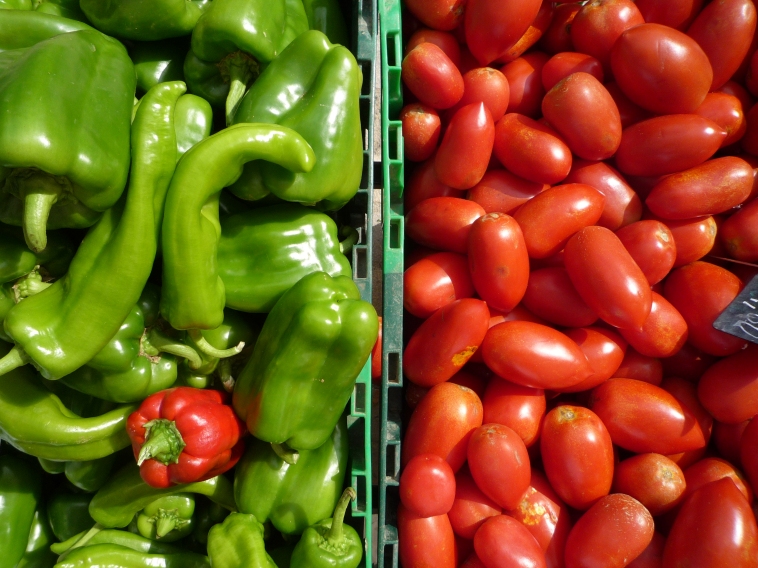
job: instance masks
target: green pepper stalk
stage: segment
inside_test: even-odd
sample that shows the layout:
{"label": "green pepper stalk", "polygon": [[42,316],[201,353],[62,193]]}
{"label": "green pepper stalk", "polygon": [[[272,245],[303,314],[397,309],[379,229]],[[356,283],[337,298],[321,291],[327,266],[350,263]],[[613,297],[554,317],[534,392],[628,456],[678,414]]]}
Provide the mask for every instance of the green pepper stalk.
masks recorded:
{"label": "green pepper stalk", "polygon": [[333,518],[320,521],[307,529],[294,549],[291,560],[290,568],[357,568],[363,555],[363,547],[361,539],[357,532],[352,527],[344,524],[344,517],[351,500],[356,499],[356,493],[352,487],[347,487],[343,493],[335,509]]}
{"label": "green pepper stalk", "polygon": [[136,515],[136,523],[139,533],[144,537],[165,542],[174,542],[193,532],[194,526],[195,496],[190,494],[164,496],[151,503]]}

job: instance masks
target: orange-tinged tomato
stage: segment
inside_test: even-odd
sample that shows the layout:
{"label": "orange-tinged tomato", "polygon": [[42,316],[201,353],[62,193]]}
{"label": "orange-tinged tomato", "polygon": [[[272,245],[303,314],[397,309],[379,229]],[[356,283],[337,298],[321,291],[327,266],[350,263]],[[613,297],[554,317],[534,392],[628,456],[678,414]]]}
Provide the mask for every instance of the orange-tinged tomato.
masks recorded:
{"label": "orange-tinged tomato", "polygon": [[677,353],[686,342],[688,334],[687,324],[682,316],[670,302],[656,292],[652,292],[652,305],[650,313],[641,329],[620,329],[621,334],[631,346],[643,355],[651,357],[668,357]]}
{"label": "orange-tinged tomato", "polygon": [[674,265],[677,253],[675,241],[672,233],[668,227],[662,222],[654,220],[644,220],[632,223],[617,230],[616,234],[626,249],[645,275],[651,286],[661,281],[670,271]]}
{"label": "orange-tinged tomato", "polygon": [[686,483],[684,474],[679,466],[671,460],[663,455],[652,453],[647,453],[634,456],[622,461],[616,466],[613,485],[613,491],[617,493],[623,493],[636,499],[654,516],[664,513],[673,508],[683,499]]}

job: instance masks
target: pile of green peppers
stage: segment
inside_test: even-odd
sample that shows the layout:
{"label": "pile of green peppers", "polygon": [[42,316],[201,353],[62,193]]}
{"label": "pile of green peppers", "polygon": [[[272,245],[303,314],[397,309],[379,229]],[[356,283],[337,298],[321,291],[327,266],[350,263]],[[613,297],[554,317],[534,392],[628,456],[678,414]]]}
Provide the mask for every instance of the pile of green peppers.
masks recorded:
{"label": "pile of green peppers", "polygon": [[[356,568],[365,554],[362,538],[344,519],[356,492],[348,484],[349,445],[346,406],[378,336],[378,316],[352,280],[351,250],[361,237],[341,210],[355,197],[363,172],[363,141],[359,100],[363,76],[348,44],[348,27],[337,0],[0,0],[0,109],[0,210],[0,568],[147,567],[322,567]],[[207,479],[157,488],[143,481],[126,429],[127,419],[147,397],[176,386],[223,390],[246,431],[244,453],[234,469]]]}

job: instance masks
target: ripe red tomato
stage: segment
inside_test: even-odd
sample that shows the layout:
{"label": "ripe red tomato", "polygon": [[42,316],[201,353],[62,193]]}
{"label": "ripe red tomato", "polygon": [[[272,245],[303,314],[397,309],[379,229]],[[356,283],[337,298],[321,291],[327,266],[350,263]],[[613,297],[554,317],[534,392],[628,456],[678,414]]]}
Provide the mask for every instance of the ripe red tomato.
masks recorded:
{"label": "ripe red tomato", "polygon": [[747,127],[742,104],[736,96],[722,92],[709,92],[703,103],[693,113],[713,121],[721,127],[727,134],[721,146],[726,147],[739,141],[745,134]]}
{"label": "ripe red tomato", "polygon": [[758,526],[749,504],[731,479],[725,478],[705,485],[691,495],[684,503],[669,534],[664,551],[664,566],[684,566],[691,565],[737,568],[754,568],[758,555]]}
{"label": "ripe red tomato", "polygon": [[[743,468],[744,468],[754,492],[758,489],[758,420],[752,420],[744,430],[740,445],[740,457]],[[747,500],[752,501],[750,494]]]}
{"label": "ripe red tomato", "polygon": [[593,76],[601,83],[603,82],[603,71],[601,63],[595,58],[586,54],[574,52],[561,52],[553,56],[544,66],[542,72],[542,80],[544,88],[548,91],[560,81],[572,74],[578,72],[582,72],[587,73]]}
{"label": "ripe red tomato", "polygon": [[726,356],[740,351],[747,343],[743,340],[713,328],[712,323],[737,295],[742,288],[742,284],[736,276],[727,270],[713,264],[697,261],[673,271],[666,280],[664,288],[664,296],[680,313],[687,323],[689,334],[689,342],[706,353],[718,356]]}
{"label": "ripe red tomato", "polygon": [[567,176],[571,167],[571,151],[554,130],[526,116],[514,113],[508,113],[495,125],[494,153],[498,160],[511,172],[523,178],[536,183],[553,184],[559,182]]}
{"label": "ripe red tomato", "polygon": [[628,343],[616,332],[602,327],[585,327],[567,330],[565,335],[575,341],[587,358],[593,370],[593,375],[581,383],[561,390],[563,392],[578,392],[590,389],[615,376],[624,358]]}
{"label": "ripe red tomato", "polygon": [[663,377],[663,367],[660,359],[646,356],[639,354],[633,347],[628,347],[625,353],[623,361],[613,376],[619,378],[625,378],[637,380],[649,383],[657,386],[661,384]]}
{"label": "ripe red tomato", "polygon": [[411,416],[407,426],[402,448],[402,465],[404,466],[416,455],[431,453],[439,456],[447,460],[454,472],[458,471],[465,461],[468,441],[473,431],[482,424],[482,404],[475,392],[465,387],[449,383],[442,383],[432,388],[421,400]]}
{"label": "ripe red tomato", "polygon": [[532,446],[538,439],[542,421],[546,408],[546,402],[544,390],[521,386],[499,378],[493,378],[488,384],[482,399],[483,409],[483,423],[488,424],[493,423],[505,425],[517,433],[523,441],[526,447]]}
{"label": "ripe red tomato", "polygon": [[539,45],[545,52],[553,54],[564,52],[574,51],[574,47],[570,34],[570,29],[574,19],[582,6],[574,3],[558,4],[555,8],[552,21],[540,40]]}
{"label": "ripe red tomato", "polygon": [[704,434],[694,414],[674,397],[660,387],[641,381],[623,378],[613,378],[593,389],[590,399],[590,407],[604,423],[614,444],[636,453],[656,453],[668,455],[704,447],[706,443]]}
{"label": "ripe red tomato", "polygon": [[645,220],[632,223],[617,230],[616,235],[645,275],[648,282],[651,286],[661,281],[669,273],[675,262],[677,250],[674,238],[672,233],[666,225],[659,221],[653,220]]}
{"label": "ripe red tomato", "polygon": [[758,260],[758,199],[753,199],[728,218],[720,228],[720,237],[726,248],[730,257],[747,262],[754,262]]}
{"label": "ripe red tomato", "polygon": [[753,499],[753,494],[749,483],[744,474],[728,461],[715,457],[709,457],[703,459],[687,468],[684,472],[686,484],[686,489],[684,495],[685,499],[699,489],[709,483],[724,478],[730,478],[750,504]]}
{"label": "ripe red tomato", "polygon": [[495,123],[505,114],[510,97],[510,91],[507,79],[501,72],[490,67],[479,67],[468,71],[463,75],[464,87],[463,98],[451,109],[451,113],[464,106],[474,103],[483,102],[491,114]]}
{"label": "ripe red tomato", "polygon": [[618,38],[625,30],[644,23],[642,16],[632,0],[594,0],[584,5],[572,22],[570,32],[571,39],[576,51],[591,55],[598,59],[606,68],[609,66],[611,49]]}
{"label": "ripe red tomato", "polygon": [[[709,443],[713,430],[714,419],[707,410],[703,407],[698,398],[696,384],[676,376],[669,376],[661,382],[660,386],[675,397],[682,405],[687,407],[694,415],[701,427],[707,444]],[[688,467],[702,458],[705,453],[705,448],[687,451],[674,455],[667,456],[683,469]]]}
{"label": "ripe red tomato", "polygon": [[665,544],[665,538],[661,533],[656,531],[650,543],[641,554],[628,565],[627,568],[663,568],[663,555]]}
{"label": "ripe red tomato", "polygon": [[683,220],[666,220],[658,218],[646,211],[645,218],[651,220],[656,220],[664,223],[673,236],[676,250],[676,258],[674,262],[674,268],[692,263],[702,258],[712,250],[718,233],[718,228],[715,220],[712,216]]}
{"label": "ripe red tomato", "polygon": [[484,210],[476,203],[458,197],[434,197],[422,201],[406,215],[405,224],[405,231],[408,236],[419,244],[440,250],[446,250],[465,254],[467,250],[468,237],[472,225],[475,220],[485,214]]}
{"label": "ripe red tomato", "polygon": [[543,0],[538,13],[528,28],[515,44],[506,50],[496,61],[504,63],[513,61],[538,42],[551,23],[553,18],[554,11],[553,2],[549,0]]}
{"label": "ripe red tomato", "polygon": [[525,321],[507,321],[489,329],[482,344],[482,355],[487,366],[498,375],[512,382],[533,388],[552,389],[569,387],[588,378],[593,372],[585,356],[576,344],[561,332],[546,326]]}
{"label": "ripe red tomato", "polygon": [[466,42],[471,52],[481,65],[485,66],[497,59],[519,40],[535,19],[541,7],[541,0],[468,0],[466,4],[464,23]]}
{"label": "ripe red tomato", "polygon": [[[484,424],[473,433],[469,441],[467,454],[469,470],[478,487],[489,497],[505,510],[512,509],[518,505],[521,497],[528,487],[530,479],[530,462],[528,453],[523,441],[517,433],[505,425],[492,423]],[[503,483],[503,479],[507,479],[508,483]]]}
{"label": "ripe red tomato", "polygon": [[408,268],[404,273],[403,304],[406,310],[417,317],[424,318],[430,317],[435,311],[452,302],[459,299],[473,297],[474,289],[469,275],[468,262],[465,256],[455,253],[440,252],[430,255],[418,261]]}
{"label": "ripe red tomato", "polygon": [[652,540],[654,532],[654,521],[649,511],[638,501],[628,495],[618,493],[603,497],[594,505],[576,522],[567,539],[565,555],[566,568],[578,568],[592,566],[607,568],[623,568],[642,553]]}
{"label": "ripe red tomato", "polygon": [[615,82],[611,82],[604,85],[614,100],[618,108],[623,128],[625,129],[632,125],[652,117],[652,114],[638,105],[631,101]]}
{"label": "ripe red tomato", "polygon": [[744,432],[751,420],[747,420],[737,424],[728,424],[717,421],[714,421],[713,436],[716,447],[720,455],[733,463],[740,463],[740,451],[741,439]]}
{"label": "ripe red tomato", "polygon": [[500,506],[484,494],[477,485],[467,467],[463,467],[456,475],[455,499],[452,507],[448,514],[453,529],[456,535],[466,539],[473,539],[478,528],[490,517],[496,516],[502,513]]}
{"label": "ripe red tomato", "polygon": [[511,215],[524,203],[536,195],[549,188],[550,185],[533,182],[519,177],[505,170],[500,169],[488,170],[480,182],[468,191],[467,198],[479,204],[488,213],[505,213]]}
{"label": "ripe red tomato", "polygon": [[704,0],[670,0],[666,2],[661,2],[658,0],[637,0],[636,4],[642,15],[645,22],[662,24],[682,31],[686,30],[689,25],[699,12],[703,4]]}
{"label": "ripe red tomato", "polygon": [[401,565],[405,568],[423,568],[429,566],[433,566],[441,568],[456,568],[455,539],[447,515],[442,515],[431,517],[423,517],[409,511],[400,503],[397,510],[399,553]]}
{"label": "ripe red tomato", "polygon": [[465,3],[464,0],[409,0],[405,3],[409,11],[424,24],[434,29],[446,31],[455,29],[462,22]]}
{"label": "ripe red tomato", "polygon": [[539,52],[531,52],[507,64],[500,69],[508,81],[510,92],[508,110],[513,113],[518,113],[533,118],[538,118],[541,113],[541,103],[545,93],[541,77],[542,70],[549,57],[546,53]]}
{"label": "ripe red tomato", "polygon": [[428,42],[419,44],[403,58],[401,75],[404,84],[421,102],[437,109],[443,109],[451,107],[459,101],[463,94],[464,86],[462,77],[460,72],[447,55],[436,45]]}
{"label": "ripe red tomato", "polygon": [[[542,103],[543,115],[564,139],[573,153],[586,160],[602,160],[610,158],[619,147],[622,135],[622,126],[619,112],[613,99],[601,82],[589,73],[577,72],[562,79],[546,93]],[[550,62],[542,69],[548,69]]]}
{"label": "ripe red tomato", "polygon": [[564,263],[569,276],[577,291],[584,300],[605,322],[620,328],[638,329],[642,327],[650,313],[652,302],[651,290],[645,276],[614,233],[604,227],[590,226],[580,230],[567,242],[564,253]]}
{"label": "ripe red tomato", "polygon": [[404,52],[406,56],[413,48],[422,43],[433,43],[443,50],[456,67],[460,67],[461,53],[460,46],[454,35],[450,33],[433,29],[422,28],[413,33],[406,44]]}
{"label": "ripe red tomato", "polygon": [[698,397],[703,405],[715,419],[721,422],[736,424],[751,418],[758,413],[758,346],[751,345],[747,348],[715,363],[704,373],[698,385]]}
{"label": "ripe red tomato", "polygon": [[662,365],[666,376],[671,377],[677,376],[694,383],[698,381],[703,373],[716,361],[715,357],[706,354],[693,346],[689,343],[685,343],[681,350],[673,356],[661,360]]}
{"label": "ripe red tomato", "polygon": [[651,357],[668,357],[677,353],[687,340],[688,330],[685,320],[675,307],[662,296],[652,291],[652,305],[650,313],[641,329],[620,329],[621,334],[632,347],[643,355]]}
{"label": "ripe red tomato", "polygon": [[683,499],[686,484],[684,474],[679,466],[671,460],[663,455],[652,453],[647,453],[634,456],[622,461],[616,467],[612,491],[619,493],[624,493],[636,499],[654,516],[664,513],[673,508]]}
{"label": "ripe red tomato", "polygon": [[440,117],[433,108],[419,103],[412,103],[401,110],[399,117],[402,122],[404,155],[407,160],[414,161],[423,161],[431,157],[436,149],[441,130]]}
{"label": "ripe red tomato", "polygon": [[421,386],[430,387],[448,380],[466,363],[481,344],[488,329],[490,315],[486,303],[477,299],[468,298],[455,301],[439,309],[416,330],[408,342],[403,359],[403,370],[408,379]]}
{"label": "ripe red tomato", "polygon": [[460,566],[460,568],[487,568],[478,557],[475,552],[472,552]]}
{"label": "ripe red tomato", "polygon": [[406,212],[409,212],[422,201],[434,197],[462,197],[463,194],[458,190],[452,188],[441,183],[437,178],[434,168],[434,159],[432,158],[422,163],[417,165],[410,177],[406,182],[403,197]]}
{"label": "ripe red tomato", "polygon": [[587,408],[575,406],[561,405],[550,411],[545,417],[540,445],[544,469],[552,487],[564,502],[577,509],[587,509],[610,491],[613,478],[614,458],[611,438],[605,426],[597,415]]}
{"label": "ripe red tomato", "polygon": [[468,189],[478,184],[487,169],[492,152],[495,135],[495,128],[492,116],[483,102],[466,105],[455,112],[446,130],[435,157],[435,170],[440,181],[445,184],[458,189]]}
{"label": "ripe red tomato", "polygon": [[487,302],[488,306],[506,312],[511,311],[523,298],[529,279],[529,258],[521,229],[516,221],[509,215],[502,213],[489,213],[476,220],[471,228],[468,244],[468,258],[471,280],[480,298]]}
{"label": "ripe red tomato", "polygon": [[707,56],[695,40],[672,28],[654,23],[642,23],[623,32],[613,46],[610,61],[612,71],[618,85],[631,100],[640,106],[657,114],[681,114],[692,113],[701,105],[710,89],[713,78],[713,71]]}
{"label": "ripe red tomato", "polygon": [[432,517],[447,514],[452,507],[455,497],[455,476],[448,463],[442,458],[433,454],[420,454],[411,459],[406,466],[400,478],[399,491],[401,502],[409,511],[422,517]]}
{"label": "ripe red tomato", "polygon": [[582,300],[571,281],[566,270],[560,267],[550,267],[532,271],[529,275],[528,284],[523,300],[524,305],[533,313],[555,325],[567,327],[586,327],[596,322],[598,318],[597,314]]}
{"label": "ripe red tomato", "polygon": [[586,184],[568,184],[553,187],[541,193],[530,200],[514,213],[514,218],[521,226],[530,258],[546,258],[558,253],[576,232],[597,222],[602,213],[605,199],[601,193]]}
{"label": "ripe red tomato", "polygon": [[509,568],[513,567],[546,568],[545,554],[531,533],[518,521],[509,516],[500,515],[489,519],[479,528],[474,538],[474,545],[477,555],[488,568]]}

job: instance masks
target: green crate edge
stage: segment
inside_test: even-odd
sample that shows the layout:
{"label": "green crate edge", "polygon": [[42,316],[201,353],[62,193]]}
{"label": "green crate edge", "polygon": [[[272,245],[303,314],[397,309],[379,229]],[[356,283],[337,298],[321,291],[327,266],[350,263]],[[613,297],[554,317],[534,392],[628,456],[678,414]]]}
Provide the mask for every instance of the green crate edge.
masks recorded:
{"label": "green crate edge", "polygon": [[379,0],[381,49],[382,106],[381,110],[383,195],[383,340],[383,370],[381,386],[379,467],[378,484],[379,508],[377,535],[377,567],[399,567],[398,535],[394,520],[397,504],[396,488],[399,482],[401,431],[401,423],[398,403],[391,409],[391,403],[401,397],[402,379],[404,226],[402,193],[404,186],[403,142],[400,121],[390,119],[398,116],[402,103],[401,71],[402,47],[401,8],[400,0]]}
{"label": "green crate edge", "polygon": [[[377,23],[377,0],[340,0],[344,17],[350,18],[351,49],[363,74],[363,84],[360,97],[361,113],[364,144],[363,157],[364,177],[354,200],[340,214],[349,216],[350,224],[360,230],[361,240],[352,250],[353,279],[359,289],[363,300],[372,303],[372,236],[371,227],[374,180],[373,164],[375,67],[378,63],[375,54]],[[359,375],[349,405],[348,427],[350,444],[349,483],[356,490],[357,498],[352,503],[346,521],[357,530],[364,543],[364,554],[360,567],[370,568],[373,555],[372,514],[373,510],[371,447],[371,363],[369,359]]]}

